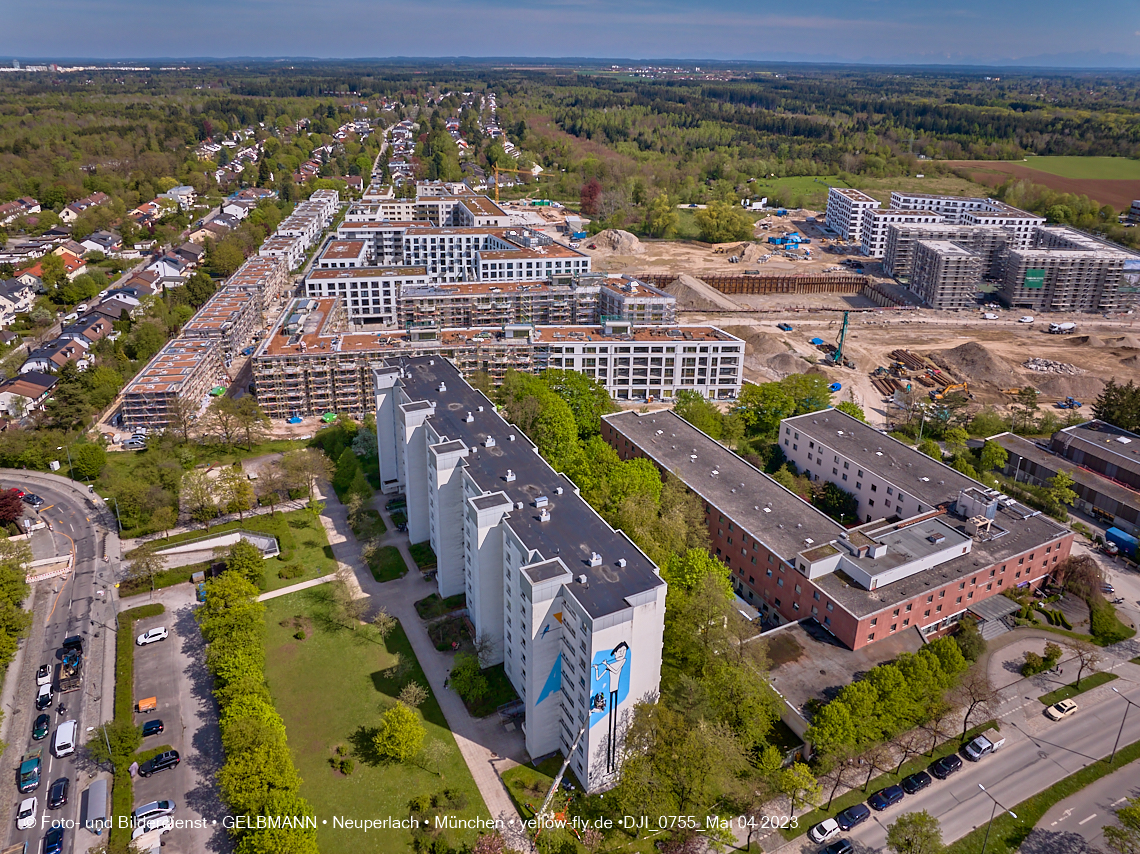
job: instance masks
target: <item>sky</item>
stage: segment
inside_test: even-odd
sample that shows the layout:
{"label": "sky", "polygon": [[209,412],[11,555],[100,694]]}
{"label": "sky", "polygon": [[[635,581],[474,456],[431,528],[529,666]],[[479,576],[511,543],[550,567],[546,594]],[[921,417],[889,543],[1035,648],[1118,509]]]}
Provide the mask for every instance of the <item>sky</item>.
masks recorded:
{"label": "sky", "polygon": [[1133,0],[808,0],[799,3],[752,0],[199,0],[54,0],[48,4],[0,0],[4,23],[0,30],[0,56],[26,59],[204,57],[292,57],[345,58],[489,56],[864,62],[879,64],[1011,64],[1140,68],[1140,4]]}

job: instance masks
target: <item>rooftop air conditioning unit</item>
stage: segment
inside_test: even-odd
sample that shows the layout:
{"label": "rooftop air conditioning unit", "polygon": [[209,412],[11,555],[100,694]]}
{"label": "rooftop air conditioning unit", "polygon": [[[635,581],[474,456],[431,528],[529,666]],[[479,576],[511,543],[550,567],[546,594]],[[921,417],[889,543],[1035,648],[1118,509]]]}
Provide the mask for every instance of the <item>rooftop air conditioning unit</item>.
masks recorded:
{"label": "rooftop air conditioning unit", "polygon": [[595,552],[591,552],[591,556],[589,562],[589,566],[600,566],[602,562],[602,558],[601,555]]}
{"label": "rooftop air conditioning unit", "polygon": [[617,565],[624,568],[627,564],[627,560],[625,558],[621,558],[617,560]]}
{"label": "rooftop air conditioning unit", "polygon": [[554,491],[556,495],[562,495],[564,491],[562,486],[557,486]]}

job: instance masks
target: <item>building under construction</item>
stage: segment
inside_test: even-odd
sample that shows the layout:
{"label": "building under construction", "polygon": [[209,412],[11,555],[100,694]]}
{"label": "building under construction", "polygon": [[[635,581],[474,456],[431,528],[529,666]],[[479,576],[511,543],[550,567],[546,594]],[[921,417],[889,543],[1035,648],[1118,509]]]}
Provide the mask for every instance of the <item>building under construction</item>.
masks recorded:
{"label": "building under construction", "polygon": [[919,241],[915,248],[913,270],[909,288],[932,307],[938,309],[962,309],[972,307],[976,304],[975,296],[981,283],[984,262],[980,255],[950,241]]}
{"label": "building under construction", "polygon": [[940,223],[901,223],[888,226],[883,259],[884,271],[902,282],[909,282],[913,274],[915,247],[919,241],[951,241],[978,254],[983,259],[982,278],[1000,279],[1002,253],[1010,241],[1010,232],[1001,226]]}
{"label": "building under construction", "polygon": [[1011,308],[1040,312],[1106,312],[1127,309],[1126,300],[1121,288],[1125,262],[1137,260],[1137,254],[1067,227],[1039,228],[1033,247],[1026,249],[1013,249],[1005,253],[999,296]]}
{"label": "building under construction", "polygon": [[124,425],[129,429],[146,428],[159,431],[171,428],[177,421],[175,409],[178,401],[186,401],[196,407],[204,406],[209,390],[224,378],[221,353],[222,344],[219,338],[181,339],[169,341],[140,373],[129,382],[122,393],[121,417]]}

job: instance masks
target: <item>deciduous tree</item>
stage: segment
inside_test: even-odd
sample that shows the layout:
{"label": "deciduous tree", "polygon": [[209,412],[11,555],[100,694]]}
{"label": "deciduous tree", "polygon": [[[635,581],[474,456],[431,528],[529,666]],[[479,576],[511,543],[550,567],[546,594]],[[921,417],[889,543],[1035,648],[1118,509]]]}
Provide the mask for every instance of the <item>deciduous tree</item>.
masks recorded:
{"label": "deciduous tree", "polygon": [[378,731],[374,738],[375,749],[380,756],[393,762],[405,762],[413,758],[420,750],[426,731],[417,713],[402,702],[397,701],[396,705],[385,712]]}
{"label": "deciduous tree", "polygon": [[887,828],[887,845],[894,854],[940,854],[946,849],[942,841],[941,830],[938,820],[925,811],[903,814]]}
{"label": "deciduous tree", "polygon": [[264,559],[260,550],[245,539],[240,539],[229,548],[225,561],[227,570],[238,574],[252,584],[260,588],[264,585]]}

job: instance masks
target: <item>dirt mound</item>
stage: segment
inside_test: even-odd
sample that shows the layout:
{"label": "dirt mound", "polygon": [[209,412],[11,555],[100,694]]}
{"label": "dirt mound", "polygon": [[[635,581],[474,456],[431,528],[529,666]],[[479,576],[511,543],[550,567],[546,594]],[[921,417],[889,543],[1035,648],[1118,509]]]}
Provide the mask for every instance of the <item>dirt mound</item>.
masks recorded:
{"label": "dirt mound", "polygon": [[746,345],[745,353],[750,356],[754,355],[762,358],[782,354],[791,355],[778,336],[761,332],[751,327],[741,326],[733,326],[731,327],[721,327],[724,331],[743,340]]}
{"label": "dirt mound", "polygon": [[663,289],[677,299],[677,309],[682,310],[716,310],[737,311],[741,307],[722,293],[706,283],[687,274],[683,274]]}
{"label": "dirt mound", "polygon": [[1110,346],[1128,349],[1140,349],[1140,340],[1134,335],[1126,335],[1121,338],[1112,340]]}
{"label": "dirt mound", "polygon": [[1125,366],[1134,367],[1140,364],[1140,355],[1133,355],[1121,359],[1121,364]]}
{"label": "dirt mound", "polygon": [[766,364],[770,370],[781,378],[793,374],[804,373],[808,365],[802,358],[785,351],[767,359]]}
{"label": "dirt mound", "polygon": [[1094,376],[1045,375],[1045,377],[1031,384],[1038,390],[1039,394],[1047,398],[1063,398],[1071,396],[1083,402],[1087,406],[1102,392],[1106,384],[1104,380]]}
{"label": "dirt mound", "polygon": [[595,245],[597,249],[609,251],[619,255],[626,255],[641,254],[645,251],[639,239],[631,233],[623,230],[615,229],[607,229],[600,232],[591,239],[590,243]]}
{"label": "dirt mound", "polygon": [[948,350],[929,353],[930,358],[941,367],[948,369],[968,382],[989,383],[1002,387],[1021,386],[1020,375],[1012,369],[1009,364],[978,342],[970,341]]}
{"label": "dirt mound", "polygon": [[742,262],[747,264],[756,263],[770,254],[760,244],[750,243],[745,245],[741,255]]}
{"label": "dirt mound", "polygon": [[1076,336],[1069,341],[1070,344],[1078,346],[1086,346],[1098,348],[1102,348],[1106,346],[1106,342],[1097,335],[1088,335]]}

